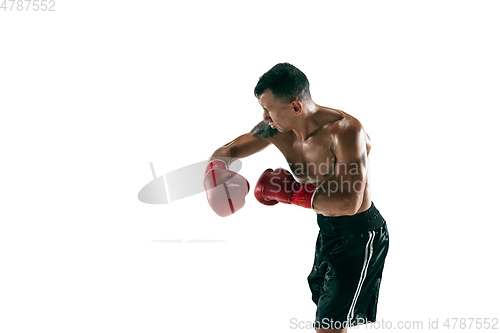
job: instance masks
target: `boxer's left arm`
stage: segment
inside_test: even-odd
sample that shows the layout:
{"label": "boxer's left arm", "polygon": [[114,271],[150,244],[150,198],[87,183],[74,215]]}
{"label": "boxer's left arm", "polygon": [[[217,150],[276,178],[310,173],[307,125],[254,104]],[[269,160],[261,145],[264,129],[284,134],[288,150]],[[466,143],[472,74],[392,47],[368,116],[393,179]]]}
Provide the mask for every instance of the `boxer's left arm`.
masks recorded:
{"label": "boxer's left arm", "polygon": [[328,214],[337,215],[354,215],[358,210],[362,203],[367,180],[367,162],[366,139],[365,134],[359,122],[355,120],[340,124],[338,123],[332,128],[331,137],[331,150],[335,153],[336,159],[334,174],[330,179],[324,182],[319,187],[313,199],[312,205],[315,211]]}
{"label": "boxer's left arm", "polygon": [[241,135],[234,140],[216,150],[212,155],[205,171],[204,184],[209,204],[218,215],[223,217],[231,215],[243,207],[245,203],[244,199],[248,192],[250,187],[248,181],[242,176],[229,170],[229,166],[232,161],[252,155],[267,147],[271,142],[270,138],[275,135],[277,131],[271,129],[267,123],[261,122],[248,133]]}
{"label": "boxer's left arm", "polygon": [[222,146],[215,151],[210,158],[210,160],[215,159],[223,160],[228,167],[232,161],[236,159],[241,159],[252,155],[262,150],[268,146],[274,141],[271,138],[278,134],[278,130],[272,128],[265,122],[262,121],[254,127],[251,131],[240,136],[228,143]]}

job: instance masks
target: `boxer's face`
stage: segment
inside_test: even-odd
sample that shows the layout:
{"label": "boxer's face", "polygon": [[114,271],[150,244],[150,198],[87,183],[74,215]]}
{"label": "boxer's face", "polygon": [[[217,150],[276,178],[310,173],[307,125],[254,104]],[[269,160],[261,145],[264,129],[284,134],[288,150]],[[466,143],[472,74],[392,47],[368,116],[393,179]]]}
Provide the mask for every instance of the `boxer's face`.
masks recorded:
{"label": "boxer's face", "polygon": [[259,98],[259,103],[264,110],[263,117],[263,121],[268,122],[271,127],[277,129],[281,132],[286,132],[291,130],[291,122],[294,109],[291,103],[285,104],[276,99],[274,95],[268,88]]}

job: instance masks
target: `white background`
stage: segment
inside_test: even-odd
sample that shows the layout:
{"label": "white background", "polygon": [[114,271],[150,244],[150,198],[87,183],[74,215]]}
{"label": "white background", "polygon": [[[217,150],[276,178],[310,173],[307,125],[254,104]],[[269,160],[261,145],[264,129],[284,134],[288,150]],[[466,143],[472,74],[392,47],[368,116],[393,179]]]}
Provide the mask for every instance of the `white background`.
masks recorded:
{"label": "white background", "polygon": [[[372,140],[373,200],[387,221],[392,239],[379,299],[378,319],[391,322],[439,320],[440,325],[448,318],[498,318],[498,150],[499,76],[499,6],[497,1],[230,1],[56,1],[55,12],[0,11],[1,208],[0,251],[0,332],[294,332],[289,320],[314,321],[315,310],[306,280],[312,266],[317,228],[314,212],[296,206],[261,206],[250,193],[245,207],[232,217],[220,218],[212,212],[203,193],[166,205],[150,205],[139,202],[137,192],[152,179],[149,163],[154,161],[158,175],[208,158],[216,148],[249,131],[263,116],[252,91],[260,76],[278,62],[291,62],[309,76],[313,100],[321,105],[342,109],[360,119]],[[244,160],[241,172],[253,186],[263,169],[287,166],[276,148],[272,147]],[[205,243],[173,242],[173,240],[221,240]]]}

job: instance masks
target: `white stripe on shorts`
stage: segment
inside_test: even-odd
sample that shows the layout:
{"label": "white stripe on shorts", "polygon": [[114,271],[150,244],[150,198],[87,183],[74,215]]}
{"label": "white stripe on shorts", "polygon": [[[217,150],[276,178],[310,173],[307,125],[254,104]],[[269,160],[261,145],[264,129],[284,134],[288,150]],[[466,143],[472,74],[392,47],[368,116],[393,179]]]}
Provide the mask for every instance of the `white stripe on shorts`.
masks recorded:
{"label": "white stripe on shorts", "polygon": [[362,288],[363,283],[366,277],[368,268],[373,252],[373,242],[375,235],[375,231],[368,231],[369,237],[367,243],[365,247],[365,255],[362,269],[361,274],[356,291],[349,310],[347,317],[347,325],[350,326],[352,319],[354,315],[354,311],[356,304],[358,298]]}

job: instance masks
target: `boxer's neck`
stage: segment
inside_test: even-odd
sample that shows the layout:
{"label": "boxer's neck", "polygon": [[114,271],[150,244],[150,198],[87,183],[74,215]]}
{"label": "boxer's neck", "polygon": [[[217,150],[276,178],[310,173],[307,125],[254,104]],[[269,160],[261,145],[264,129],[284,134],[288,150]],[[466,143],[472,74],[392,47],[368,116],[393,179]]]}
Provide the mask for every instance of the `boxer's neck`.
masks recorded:
{"label": "boxer's neck", "polygon": [[295,124],[294,128],[291,129],[297,137],[302,141],[306,141],[313,132],[320,128],[320,127],[316,121],[314,116],[320,107],[311,100],[303,104],[303,108],[301,113]]}

